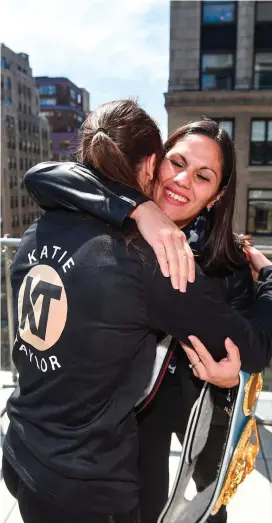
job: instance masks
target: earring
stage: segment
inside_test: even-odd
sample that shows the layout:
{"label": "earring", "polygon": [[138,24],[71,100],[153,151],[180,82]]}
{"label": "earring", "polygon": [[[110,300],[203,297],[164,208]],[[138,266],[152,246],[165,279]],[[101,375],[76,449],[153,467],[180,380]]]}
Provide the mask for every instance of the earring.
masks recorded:
{"label": "earring", "polygon": [[209,207],[207,207],[207,211],[210,212],[214,205],[214,203]]}

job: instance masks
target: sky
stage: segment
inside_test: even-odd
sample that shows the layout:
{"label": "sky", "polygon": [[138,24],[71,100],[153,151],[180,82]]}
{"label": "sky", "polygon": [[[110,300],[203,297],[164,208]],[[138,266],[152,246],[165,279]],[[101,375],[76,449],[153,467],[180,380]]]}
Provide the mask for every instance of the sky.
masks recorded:
{"label": "sky", "polygon": [[167,134],[167,117],[164,105],[164,93],[167,89],[169,66],[169,0],[47,0],[43,2],[31,0],[1,0],[1,19],[6,22],[1,26],[1,41],[15,52],[26,52],[29,56],[34,76],[65,76],[80,87],[85,87],[90,93],[90,101],[93,108],[101,103],[111,100],[130,97],[137,97],[139,104],[147,110],[160,126],[165,139]]}

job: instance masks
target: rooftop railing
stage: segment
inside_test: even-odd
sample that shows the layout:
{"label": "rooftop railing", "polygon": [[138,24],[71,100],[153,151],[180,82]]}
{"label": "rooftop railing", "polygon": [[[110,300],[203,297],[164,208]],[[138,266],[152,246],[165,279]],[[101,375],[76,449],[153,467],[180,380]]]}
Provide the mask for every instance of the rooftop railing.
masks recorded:
{"label": "rooftop railing", "polygon": [[[17,371],[12,360],[12,352],[14,341],[14,319],[13,314],[12,291],[10,281],[10,267],[12,259],[21,240],[20,238],[12,238],[6,235],[4,238],[0,238],[1,250],[3,255],[2,260],[2,287],[2,300],[6,300],[6,320],[1,320],[1,330],[5,329],[6,340],[4,339],[6,355],[6,362],[5,369],[12,372],[13,383],[17,384]],[[272,404],[271,400],[272,394],[272,368],[271,365],[267,372],[270,381],[266,387],[267,392],[264,392],[262,397],[261,408],[265,412],[259,416],[267,423],[272,423]],[[268,258],[272,259],[272,245],[259,244],[254,246],[262,251]],[[2,337],[2,355],[3,353],[3,335]],[[2,311],[3,309],[3,301],[2,303]]]}

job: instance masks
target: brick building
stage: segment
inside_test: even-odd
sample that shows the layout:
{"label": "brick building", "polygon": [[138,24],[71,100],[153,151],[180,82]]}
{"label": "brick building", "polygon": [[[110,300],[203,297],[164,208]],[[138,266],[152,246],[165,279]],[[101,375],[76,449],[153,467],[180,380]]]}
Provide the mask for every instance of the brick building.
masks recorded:
{"label": "brick building", "polygon": [[89,112],[89,94],[86,89],[78,87],[67,78],[57,77],[36,77],[36,84],[39,89],[40,97],[40,113],[47,118],[50,126],[52,147],[52,158],[57,161],[65,161],[76,150],[77,144],[77,139],[79,128]]}

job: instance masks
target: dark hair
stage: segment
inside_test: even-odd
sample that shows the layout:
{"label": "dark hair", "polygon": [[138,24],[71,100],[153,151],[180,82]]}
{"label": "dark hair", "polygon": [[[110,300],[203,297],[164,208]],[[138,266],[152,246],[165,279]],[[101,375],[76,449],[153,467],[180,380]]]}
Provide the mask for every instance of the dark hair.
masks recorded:
{"label": "dark hair", "polygon": [[222,157],[222,180],[218,191],[224,188],[224,192],[221,198],[211,209],[207,214],[207,224],[205,238],[205,245],[200,255],[201,265],[204,271],[208,274],[214,274],[215,271],[226,270],[232,271],[246,265],[246,260],[242,252],[238,247],[233,232],[233,218],[235,202],[237,172],[236,171],[236,160],[235,147],[233,142],[226,131],[218,125],[215,121],[205,118],[205,119],[187,124],[173,132],[165,143],[165,148],[166,152],[173,148],[176,143],[189,135],[196,134],[207,136],[216,142],[220,148]]}
{"label": "dark hair", "polygon": [[133,100],[120,100],[106,103],[99,106],[96,110],[92,111],[83,124],[81,130],[81,137],[79,145],[79,161],[85,165],[90,164],[111,180],[120,182],[142,191],[137,176],[142,160],[146,157],[156,153],[157,163],[155,167],[155,176],[164,154],[163,144],[158,126],[146,112]]}

